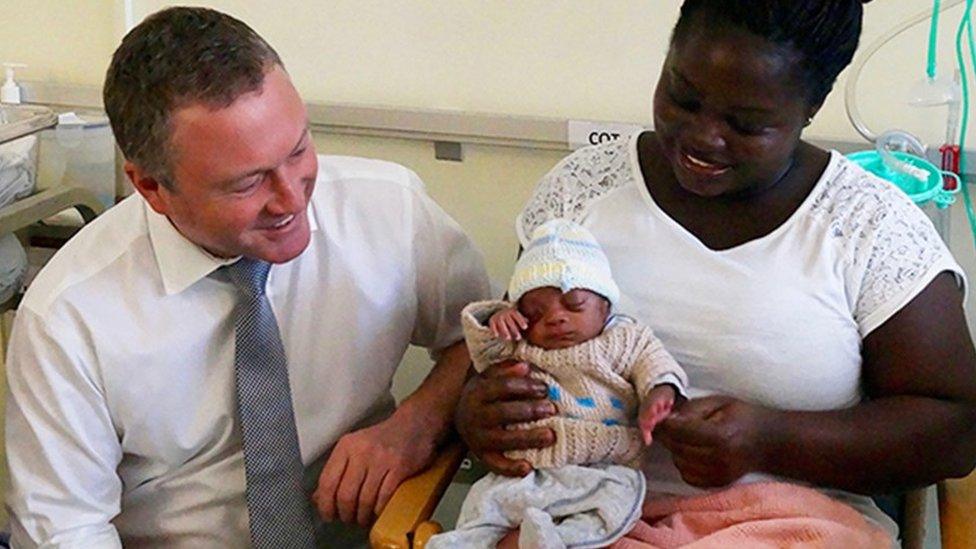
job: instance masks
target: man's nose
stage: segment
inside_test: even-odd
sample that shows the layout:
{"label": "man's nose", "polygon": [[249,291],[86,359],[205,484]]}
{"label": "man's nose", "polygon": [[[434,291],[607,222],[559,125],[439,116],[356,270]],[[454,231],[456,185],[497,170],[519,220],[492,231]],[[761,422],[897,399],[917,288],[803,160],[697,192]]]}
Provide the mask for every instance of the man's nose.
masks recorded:
{"label": "man's nose", "polygon": [[301,178],[280,168],[273,171],[271,175],[274,195],[268,206],[269,212],[276,215],[286,215],[300,211],[305,206],[305,185]]}

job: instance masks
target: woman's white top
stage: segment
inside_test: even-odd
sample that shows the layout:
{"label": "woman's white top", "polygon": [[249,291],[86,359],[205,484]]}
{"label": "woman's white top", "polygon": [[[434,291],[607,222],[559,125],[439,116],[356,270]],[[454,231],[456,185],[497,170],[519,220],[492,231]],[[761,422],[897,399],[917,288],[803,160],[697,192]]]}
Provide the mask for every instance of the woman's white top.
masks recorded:
{"label": "woman's white top", "polygon": [[[520,242],[526,246],[533,229],[551,218],[566,217],[586,226],[604,248],[622,295],[617,310],[650,326],[688,374],[690,398],[713,394],[729,395],[766,406],[790,410],[831,410],[855,406],[864,396],[861,384],[862,340],[920,293],[941,271],[952,271],[963,285],[963,272],[924,213],[901,190],[866,172],[835,151],[811,193],[788,220],[767,235],[722,251],[711,250],[664,212],[650,196],[638,163],[636,133],[632,138],[578,150],[559,163],[541,181],[515,223]],[[700,492],[682,481],[665,448],[653,444],[644,468],[651,493],[690,494]],[[889,528],[894,526],[865,496],[829,491]],[[769,480],[768,476],[748,475],[738,482]]]}

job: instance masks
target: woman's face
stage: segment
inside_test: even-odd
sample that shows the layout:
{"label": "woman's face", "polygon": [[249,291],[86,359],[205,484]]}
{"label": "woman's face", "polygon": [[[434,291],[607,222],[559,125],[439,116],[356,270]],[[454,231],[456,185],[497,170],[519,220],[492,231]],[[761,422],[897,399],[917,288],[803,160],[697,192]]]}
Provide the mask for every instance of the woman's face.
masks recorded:
{"label": "woman's face", "polygon": [[678,184],[686,191],[702,197],[746,195],[766,189],[780,180],[790,168],[802,128],[817,109],[808,105],[797,71],[798,55],[787,47],[770,43],[762,38],[740,29],[700,29],[704,26],[694,20],[675,40],[668,54],[654,97],[654,127],[663,151],[672,168]]}

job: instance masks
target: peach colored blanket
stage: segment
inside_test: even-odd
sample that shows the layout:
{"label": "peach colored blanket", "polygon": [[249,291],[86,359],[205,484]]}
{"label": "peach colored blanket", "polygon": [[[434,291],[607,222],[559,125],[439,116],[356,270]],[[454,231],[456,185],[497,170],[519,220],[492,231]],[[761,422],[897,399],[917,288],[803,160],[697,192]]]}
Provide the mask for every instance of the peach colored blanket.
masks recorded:
{"label": "peach colored blanket", "polygon": [[893,542],[886,532],[863,517],[859,512],[812,489],[784,483],[760,483],[732,487],[720,492],[700,496],[648,499],[644,505],[642,519],[628,535],[613,545],[613,549],[661,549],[677,547],[696,549],[740,547],[757,548],[821,548],[890,548]]}

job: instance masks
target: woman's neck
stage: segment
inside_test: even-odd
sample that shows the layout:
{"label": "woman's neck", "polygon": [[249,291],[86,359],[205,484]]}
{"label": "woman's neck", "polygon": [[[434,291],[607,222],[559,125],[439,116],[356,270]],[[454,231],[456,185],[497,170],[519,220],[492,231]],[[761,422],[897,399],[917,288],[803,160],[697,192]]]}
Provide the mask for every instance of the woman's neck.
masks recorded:
{"label": "woman's neck", "polygon": [[716,250],[728,249],[765,236],[787,221],[803,203],[816,185],[829,161],[829,153],[801,141],[790,159],[773,181],[748,186],[742,191],[715,197],[703,197],[687,191],[678,182],[669,161],[662,152],[656,136],[648,131],[638,139],[638,158],[645,185],[654,202],[662,211],[709,248]]}

